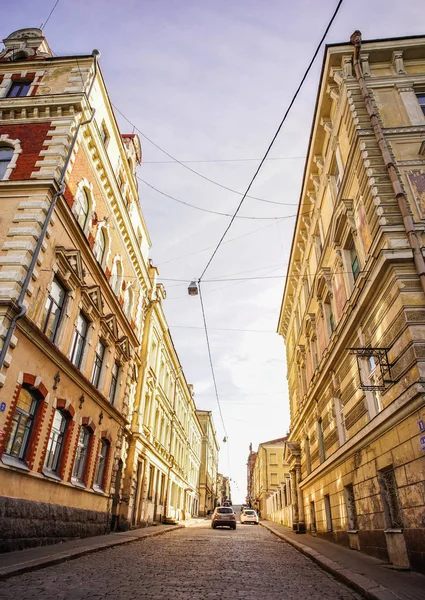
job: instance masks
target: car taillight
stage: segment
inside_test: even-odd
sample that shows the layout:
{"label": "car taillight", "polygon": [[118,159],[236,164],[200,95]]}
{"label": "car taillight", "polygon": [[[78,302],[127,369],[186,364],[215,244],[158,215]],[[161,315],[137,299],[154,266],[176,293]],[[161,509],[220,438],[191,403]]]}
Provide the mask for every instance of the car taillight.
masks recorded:
{"label": "car taillight", "polygon": [[231,518],[235,520],[236,519],[236,515],[234,514],[230,516],[232,517]]}

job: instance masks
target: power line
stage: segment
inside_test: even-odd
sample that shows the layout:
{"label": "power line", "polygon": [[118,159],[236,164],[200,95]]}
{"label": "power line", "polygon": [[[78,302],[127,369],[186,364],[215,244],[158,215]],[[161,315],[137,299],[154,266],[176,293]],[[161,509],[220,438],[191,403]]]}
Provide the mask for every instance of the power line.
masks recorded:
{"label": "power line", "polygon": [[[222,184],[204,175],[188,166],[185,162],[181,161],[172,155],[157,144],[150,138],[145,134],[127,117],[119,110],[117,106],[112,103],[113,107],[133,128],[137,132],[154,146],[170,158],[171,158],[173,162],[177,163],[199,177],[221,188],[236,194],[242,196],[246,197],[247,195],[240,192]],[[281,204],[277,202],[257,197],[252,196],[248,196],[249,198],[263,202]]]}
{"label": "power line", "polygon": [[263,165],[276,140],[287,117],[305,81],[326,36],[338,12],[343,0],[339,0],[338,4],[315,51],[311,60],[291,101],[273,137],[264,155],[253,176],[228,225],[219,241],[215,250],[210,258],[199,279],[200,282],[215,256],[223,240],[237,216],[240,209]]}
{"label": "power line", "polygon": [[[316,277],[317,273],[304,273],[300,275],[283,275],[267,276],[269,275],[253,277],[237,278],[216,278],[205,280],[203,280],[203,283],[226,282],[229,281],[247,281],[252,280],[275,279],[298,279],[306,277],[310,277],[312,278]],[[181,279],[169,278],[157,277],[162,281],[184,282],[188,283],[192,282],[190,278],[186,279]],[[334,275],[339,274],[353,274],[353,271],[334,271],[332,274]],[[357,273],[359,274],[368,272],[366,270],[359,270]]]}
{"label": "power line", "polygon": [[[210,326],[209,331],[226,331],[241,332],[264,333],[271,333],[276,334],[275,330],[248,329],[236,328],[211,328]],[[204,329],[203,327],[197,326],[174,325],[169,325],[169,327],[176,328],[189,329],[193,329],[197,330]]]}
{"label": "power line", "polygon": [[[232,214],[215,211],[208,209],[202,208],[187,202],[179,199],[157,188],[139,176],[137,176],[137,179],[146,185],[160,194],[168,198],[177,202],[198,210],[209,213],[214,214],[231,217]],[[289,218],[287,217],[258,217],[240,216],[237,218],[246,219],[264,219]],[[284,203],[269,201],[270,203],[288,206],[298,206],[298,204],[290,203]]]}
{"label": "power line", "polygon": [[[180,160],[180,162],[185,164],[196,163],[214,163],[237,162],[242,162],[259,161],[261,158],[236,158],[232,159],[216,159],[194,160]],[[295,156],[291,157],[269,157],[265,160],[269,161],[292,160],[303,160],[307,157],[303,156]],[[178,164],[175,160],[153,161],[147,161],[143,160],[143,164]]]}
{"label": "power line", "polygon": [[211,351],[208,330],[206,318],[202,296],[201,286],[199,282],[199,294],[202,314],[204,325],[205,334],[209,359],[216,398],[220,416],[226,438],[227,438],[227,433],[222,412],[218,392],[217,384],[213,364]]}
{"label": "power line", "polygon": [[40,29],[43,29],[43,27],[45,28],[52,15],[56,8],[60,0],[56,0],[56,1],[47,18],[45,22],[40,25]]}

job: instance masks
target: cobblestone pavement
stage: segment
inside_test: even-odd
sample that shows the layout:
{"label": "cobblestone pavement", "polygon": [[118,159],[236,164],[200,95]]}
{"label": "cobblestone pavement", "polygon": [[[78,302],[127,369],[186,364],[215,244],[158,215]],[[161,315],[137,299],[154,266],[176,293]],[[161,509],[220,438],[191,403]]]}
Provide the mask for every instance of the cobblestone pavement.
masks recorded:
{"label": "cobblestone pavement", "polygon": [[65,563],[15,577],[0,583],[0,600],[7,600],[141,600],[279,600],[303,598],[314,599],[360,599],[359,595],[339,582],[289,545],[261,527],[238,524],[236,531],[225,529],[212,530],[207,520],[199,526],[190,527],[82,557]]}

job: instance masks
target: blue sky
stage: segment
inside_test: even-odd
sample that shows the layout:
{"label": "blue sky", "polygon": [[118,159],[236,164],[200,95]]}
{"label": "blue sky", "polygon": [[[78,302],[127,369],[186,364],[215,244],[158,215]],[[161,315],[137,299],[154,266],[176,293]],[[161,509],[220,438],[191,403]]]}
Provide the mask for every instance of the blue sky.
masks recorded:
{"label": "blue sky", "polygon": [[[157,144],[182,161],[233,161],[187,163],[190,167],[230,188],[243,192],[258,163],[254,160],[263,156],[336,5],[336,0],[273,1],[269,0],[120,0],[61,0],[43,32],[56,54],[88,54],[96,47],[102,52],[100,63],[112,102]],[[204,278],[203,293],[219,392],[229,443],[221,445],[221,471],[232,476],[234,499],[241,501],[246,493],[246,461],[250,442],[256,447],[260,442],[285,435],[289,425],[284,342],[275,334],[296,212],[322,57],[322,50],[270,155],[274,159],[266,163],[251,192],[254,196],[288,205],[270,204],[247,198],[239,214],[255,219],[237,219]],[[153,243],[151,256],[162,277],[189,280],[200,275],[230,219],[191,209],[168,199],[140,183],[140,200]],[[194,383],[198,407],[213,410],[219,439],[224,436],[214,395],[198,298],[186,295],[187,283],[165,281],[168,296],[164,308],[188,381]],[[422,1],[410,0],[395,4],[384,0],[345,0],[326,42],[347,42],[354,29],[361,29],[364,39],[425,34]],[[241,197],[211,184],[174,162],[142,137],[144,162],[138,174],[153,186],[177,198],[205,208],[233,213]],[[37,26],[47,19],[54,0],[22,1],[2,0],[1,38],[19,28]],[[212,282],[208,279],[250,277],[247,281]],[[132,132],[132,128],[119,116],[122,132]],[[275,217],[287,217],[277,223]]]}

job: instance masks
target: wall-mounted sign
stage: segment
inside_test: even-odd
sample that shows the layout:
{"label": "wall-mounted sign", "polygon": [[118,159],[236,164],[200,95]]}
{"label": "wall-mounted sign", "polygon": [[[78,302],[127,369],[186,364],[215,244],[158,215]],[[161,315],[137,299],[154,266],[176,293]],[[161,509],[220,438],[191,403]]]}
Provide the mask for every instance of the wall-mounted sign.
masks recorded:
{"label": "wall-mounted sign", "polygon": [[425,436],[421,436],[420,439],[421,448],[424,452],[425,450]]}
{"label": "wall-mounted sign", "polygon": [[6,402],[1,402],[0,405],[0,412],[4,412],[6,409]]}
{"label": "wall-mounted sign", "polygon": [[419,429],[422,433],[423,432],[425,431],[425,423],[423,419],[420,419],[418,422]]}

